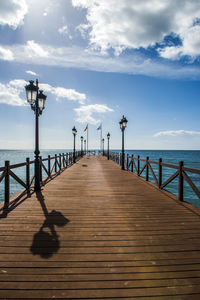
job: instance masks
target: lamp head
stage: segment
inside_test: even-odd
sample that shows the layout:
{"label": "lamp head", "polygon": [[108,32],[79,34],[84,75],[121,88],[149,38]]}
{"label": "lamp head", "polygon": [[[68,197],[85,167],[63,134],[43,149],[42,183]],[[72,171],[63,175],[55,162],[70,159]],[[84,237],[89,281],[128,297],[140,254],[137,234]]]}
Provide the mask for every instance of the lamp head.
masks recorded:
{"label": "lamp head", "polygon": [[72,129],[72,132],[74,136],[77,134],[77,129],[76,131],[75,125]]}
{"label": "lamp head", "polygon": [[27,100],[30,105],[34,105],[36,101],[38,88],[35,84],[34,86],[34,81],[32,80],[30,80],[28,85],[25,86]]}
{"label": "lamp head", "polygon": [[38,105],[40,114],[42,114],[43,109],[44,111],[45,105],[45,104],[47,96],[43,94],[43,92],[44,91],[40,90],[38,96]]}
{"label": "lamp head", "polygon": [[124,114],[123,116],[120,122],[119,121],[120,127],[122,131],[125,130],[126,126],[127,128],[127,124],[128,120],[124,117]]}

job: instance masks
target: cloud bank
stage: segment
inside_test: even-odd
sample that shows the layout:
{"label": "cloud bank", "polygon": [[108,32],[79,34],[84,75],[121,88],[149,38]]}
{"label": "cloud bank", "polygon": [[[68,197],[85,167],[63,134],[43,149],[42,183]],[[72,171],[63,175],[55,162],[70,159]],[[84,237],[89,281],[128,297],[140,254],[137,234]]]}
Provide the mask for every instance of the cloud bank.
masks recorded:
{"label": "cloud bank", "polygon": [[76,101],[80,103],[80,104],[84,104],[86,99],[86,95],[84,93],[80,93],[76,91],[73,89],[68,89],[61,87],[54,87],[48,84],[40,84],[40,88],[46,92],[50,92],[51,94],[55,95],[57,100],[61,99],[59,98],[64,98],[71,101]]}
{"label": "cloud bank", "polygon": [[0,3],[0,25],[7,25],[15,29],[20,25],[23,24],[23,20],[28,11],[28,7],[26,1],[24,0],[1,0]]}
{"label": "cloud bank", "polygon": [[195,56],[200,55],[200,47],[198,47],[200,39],[199,35],[200,29],[199,23],[200,11],[200,5],[198,0],[169,0],[165,1],[155,0],[108,0],[72,0],[73,7],[87,9],[86,18],[86,22],[79,27],[82,33],[87,34],[91,47],[104,52],[111,48],[115,50],[115,54],[119,54],[125,49],[129,48],[134,49],[153,47],[158,43],[163,43],[165,37],[172,34],[179,37],[183,44],[179,49],[175,44],[171,48],[166,45],[166,49],[158,51],[163,58],[178,59],[184,55],[190,55]]}
{"label": "cloud bank", "polygon": [[[28,82],[22,79],[14,79],[16,80],[11,80],[9,83],[5,84],[0,83],[0,103],[2,103],[15,106],[23,106],[27,105],[27,103],[25,97],[25,86]],[[46,92],[56,96],[56,100],[59,100],[60,98],[65,99],[69,101],[75,101],[81,104],[84,104],[86,99],[86,95],[84,93],[80,93],[76,91],[73,89],[68,89],[61,87],[54,87],[48,84],[39,84],[39,88],[44,90]]]}
{"label": "cloud bank", "polygon": [[144,75],[157,77],[182,78],[193,78],[195,79],[200,77],[200,69],[197,67],[189,65],[185,66],[173,66],[158,62],[152,59],[147,58],[138,53],[133,55],[124,57],[122,56],[116,56],[102,55],[77,46],[67,47],[55,47],[37,43],[34,41],[27,41],[27,43],[23,45],[3,46],[0,45],[0,59],[7,59],[7,55],[1,56],[1,49],[7,51],[11,58],[16,62],[27,64],[45,65],[50,66],[70,67],[101,72],[113,72]]}
{"label": "cloud bank", "polygon": [[4,47],[0,46],[0,59],[3,60],[11,61],[14,60],[14,56],[11,50],[8,49]]}
{"label": "cloud bank", "polygon": [[172,130],[168,131],[161,131],[155,134],[154,137],[166,136],[170,136],[174,137],[187,135],[188,136],[193,136],[200,135],[200,131],[195,131],[179,130]]}
{"label": "cloud bank", "polygon": [[97,113],[100,114],[108,112],[113,112],[113,109],[110,108],[106,105],[96,104],[92,104],[94,105],[88,105],[82,106],[79,108],[75,108],[74,111],[76,112],[77,116],[76,121],[80,123],[88,123],[94,125],[98,124],[100,121],[99,119],[95,119],[93,115]]}

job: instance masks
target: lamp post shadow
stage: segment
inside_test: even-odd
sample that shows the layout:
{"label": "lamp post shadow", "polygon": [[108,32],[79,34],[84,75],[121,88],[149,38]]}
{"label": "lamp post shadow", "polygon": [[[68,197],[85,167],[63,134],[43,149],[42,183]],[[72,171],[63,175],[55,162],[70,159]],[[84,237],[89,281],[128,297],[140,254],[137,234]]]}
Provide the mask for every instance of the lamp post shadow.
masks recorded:
{"label": "lamp post shadow", "polygon": [[53,210],[49,213],[45,204],[45,199],[41,191],[37,191],[36,196],[42,208],[45,218],[44,222],[43,223],[38,232],[34,234],[32,244],[30,248],[30,252],[31,251],[33,255],[39,255],[43,258],[47,258],[46,259],[50,258],[53,254],[57,253],[60,247],[60,244],[59,237],[56,231],[55,226],[63,227],[64,226],[70,221],[62,215],[62,213],[55,210]]}

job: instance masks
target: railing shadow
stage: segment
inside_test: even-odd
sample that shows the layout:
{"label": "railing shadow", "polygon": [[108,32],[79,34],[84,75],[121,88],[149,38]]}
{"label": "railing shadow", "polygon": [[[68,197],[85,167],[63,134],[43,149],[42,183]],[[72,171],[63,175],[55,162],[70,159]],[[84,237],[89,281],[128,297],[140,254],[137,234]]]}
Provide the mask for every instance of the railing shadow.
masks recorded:
{"label": "railing shadow", "polygon": [[4,206],[0,208],[0,219],[2,218],[6,218],[8,214],[18,206],[23,203],[26,199],[30,198],[31,196],[34,192],[35,191],[31,190],[27,193],[27,191],[24,191],[20,193],[19,194],[15,199],[10,202],[8,207],[4,207]]}
{"label": "railing shadow", "polygon": [[53,210],[49,213],[45,204],[45,199],[41,192],[36,192],[36,196],[42,208],[45,218],[44,222],[43,223],[38,232],[34,235],[32,244],[30,248],[30,252],[31,251],[33,255],[39,255],[43,258],[47,258],[46,259],[50,258],[53,254],[57,253],[60,247],[60,244],[59,237],[56,231],[55,226],[63,227],[64,226],[70,221],[62,215],[62,213],[55,210]]}

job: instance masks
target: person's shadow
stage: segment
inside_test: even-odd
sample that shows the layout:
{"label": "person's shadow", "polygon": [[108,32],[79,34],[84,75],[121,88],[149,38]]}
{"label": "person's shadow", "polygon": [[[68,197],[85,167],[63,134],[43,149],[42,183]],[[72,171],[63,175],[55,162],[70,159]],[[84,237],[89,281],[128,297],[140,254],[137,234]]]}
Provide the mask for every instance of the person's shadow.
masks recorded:
{"label": "person's shadow", "polygon": [[61,214],[63,213],[53,210],[49,213],[45,204],[45,200],[40,190],[39,192],[38,192],[36,192],[36,196],[41,205],[45,218],[43,225],[41,226],[39,231],[34,235],[32,244],[30,248],[30,252],[31,251],[33,255],[39,255],[43,258],[49,259],[47,258],[49,258],[59,250],[60,246],[59,236],[58,235],[55,229],[55,225],[58,226],[64,226],[70,221]]}

